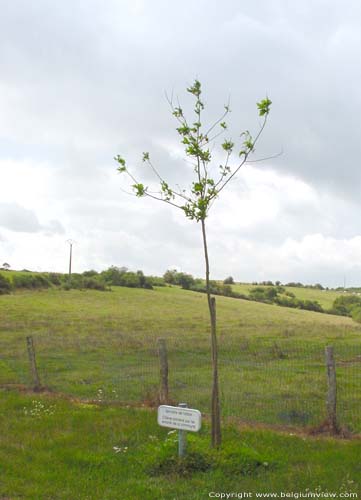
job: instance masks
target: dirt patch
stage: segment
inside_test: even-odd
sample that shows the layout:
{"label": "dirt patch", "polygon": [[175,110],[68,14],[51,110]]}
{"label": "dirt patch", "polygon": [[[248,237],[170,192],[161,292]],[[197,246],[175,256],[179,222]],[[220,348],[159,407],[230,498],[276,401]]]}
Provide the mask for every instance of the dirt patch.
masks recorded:
{"label": "dirt patch", "polygon": [[308,434],[312,436],[329,436],[337,438],[346,439],[350,439],[357,436],[353,435],[348,428],[343,426],[338,426],[334,430],[333,426],[326,420],[319,425],[314,427],[313,427],[308,430]]}

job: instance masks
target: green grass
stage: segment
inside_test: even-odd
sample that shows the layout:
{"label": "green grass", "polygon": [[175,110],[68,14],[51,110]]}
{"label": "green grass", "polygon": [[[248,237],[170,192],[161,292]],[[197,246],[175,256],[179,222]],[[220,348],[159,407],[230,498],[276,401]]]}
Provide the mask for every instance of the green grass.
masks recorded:
{"label": "green grass", "polygon": [[[179,499],[196,500],[209,498],[209,492],[252,492],[285,492],[326,491],[336,493],[361,493],[360,484],[361,470],[360,459],[361,444],[359,440],[348,441],[308,438],[290,433],[281,434],[266,430],[240,429],[234,426],[226,426],[224,433],[224,444],[222,452],[216,455],[208,451],[209,431],[207,421],[200,432],[191,437],[188,447],[189,454],[201,451],[205,457],[218,457],[211,469],[201,472],[193,472],[184,477],[178,474],[153,475],[149,472],[162,458],[176,456],[176,443],[171,442],[166,429],[157,426],[155,410],[123,408],[110,405],[91,405],[53,397],[1,390],[0,395],[0,498],[37,500],[42,499],[102,500],[111,499],[138,500]],[[255,458],[263,465],[256,468],[252,466]]]}
{"label": "green grass", "polygon": [[[0,384],[31,384],[27,358],[25,336],[34,336],[41,380],[51,390],[83,398],[138,403],[156,401],[159,377],[156,339],[161,336],[167,339],[169,357],[170,396],[174,402],[183,401],[208,413],[210,396],[210,372],[209,323],[205,295],[168,287],[151,290],[131,289],[114,287],[112,292],[51,290],[31,292],[20,292],[0,297]],[[356,431],[361,432],[360,398],[361,376],[360,340],[361,326],[348,318],[292,309],[222,297],[217,297],[222,409],[224,415],[235,415],[245,420],[276,424],[317,425],[325,418],[326,380],[324,362],[324,345],[334,344],[338,363],[339,413],[341,423]]]}
{"label": "green grass", "polygon": [[4,271],[6,270],[0,270],[0,273],[12,282],[14,276],[33,275],[38,273],[34,271],[20,271],[10,270]]}
{"label": "green grass", "polygon": [[[332,308],[333,303],[336,298],[344,294],[338,291],[332,290],[321,290],[308,288],[294,287],[284,287],[286,291],[291,292],[295,295],[297,299],[303,300],[307,300],[316,301],[326,310]],[[260,286],[249,284],[234,284],[231,289],[235,292],[242,293],[248,296],[249,291]]]}

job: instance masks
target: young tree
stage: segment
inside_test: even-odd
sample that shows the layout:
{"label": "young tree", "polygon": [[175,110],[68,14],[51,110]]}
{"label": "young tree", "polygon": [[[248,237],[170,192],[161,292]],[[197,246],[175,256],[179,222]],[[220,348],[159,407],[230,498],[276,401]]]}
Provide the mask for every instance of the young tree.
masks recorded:
{"label": "young tree", "polygon": [[[173,116],[177,119],[178,123],[177,131],[185,148],[186,157],[191,160],[194,172],[194,179],[189,189],[173,188],[161,175],[151,160],[149,152],[143,152],[142,161],[150,168],[159,184],[159,188],[156,192],[138,180],[128,166],[124,158],[118,155],[115,159],[119,165],[118,171],[127,175],[130,179],[135,194],[139,197],[147,197],[164,202],[181,210],[187,218],[200,223],[202,236],[205,265],[206,292],[210,319],[211,341],[212,375],[211,422],[212,447],[220,447],[221,440],[220,408],[218,374],[218,353],[216,327],[216,313],[215,298],[211,296],[210,275],[210,267],[207,241],[206,220],[213,202],[237,174],[253,152],[265,126],[272,102],[266,98],[257,103],[258,112],[262,120],[257,134],[253,137],[247,129],[240,134],[240,143],[238,147],[229,137],[220,144],[224,155],[224,162],[218,167],[216,176],[211,169],[212,156],[211,147],[218,136],[227,131],[227,124],[225,119],[230,112],[229,104],[224,106],[224,110],[220,118],[207,127],[202,122],[202,113],[205,105],[201,99],[202,90],[200,81],[196,80],[186,91],[194,97],[194,121],[188,121],[180,105],[175,105],[172,99],[168,99]],[[232,162],[233,156],[235,152],[236,158]]]}

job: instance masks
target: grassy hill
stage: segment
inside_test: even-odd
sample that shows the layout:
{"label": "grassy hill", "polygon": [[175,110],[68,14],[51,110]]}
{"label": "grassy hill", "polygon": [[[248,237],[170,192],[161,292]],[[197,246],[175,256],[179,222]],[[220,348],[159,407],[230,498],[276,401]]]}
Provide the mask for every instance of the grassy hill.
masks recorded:
{"label": "grassy hill", "polygon": [[[155,409],[159,379],[156,338],[166,338],[169,352],[170,395],[174,404],[183,401],[207,414],[210,396],[210,358],[208,315],[205,295],[169,286],[151,290],[114,287],[112,292],[51,289],[34,291],[20,291],[0,297],[0,458],[1,467],[0,498],[41,498],[78,499],[120,498],[129,499],[207,499],[209,492],[238,491],[262,492],[301,491],[361,492],[359,482],[360,439],[348,441],[314,438],[297,434],[299,427],[319,425],[325,417],[326,382],[323,347],[332,343],[336,350],[340,422],[355,432],[361,432],[360,404],[361,372],[360,325],[348,318],[217,296],[217,310],[219,333],[221,393],[224,421],[224,446],[220,456],[209,452],[209,427],[207,415],[200,433],[190,438],[189,453],[200,452],[208,469],[193,472],[185,477],[179,474],[157,475],[153,468],[177,455],[174,436],[157,425]],[[28,334],[34,338],[41,381],[50,391],[36,394],[25,388],[32,388],[25,339]],[[260,422],[284,431],[280,433],[263,427]],[[258,423],[258,427],[250,427],[247,422]],[[197,458],[192,464],[204,463]]]}
{"label": "grassy hill", "polygon": [[[332,290],[322,290],[303,287],[284,287],[286,291],[294,294],[298,299],[304,300],[308,300],[317,301],[325,309],[331,309],[332,306],[335,299],[341,295],[343,295],[343,292]],[[249,284],[233,284],[232,289],[236,292],[243,293],[247,295],[249,294],[249,291],[260,286]]]}
{"label": "grassy hill", "polygon": [[[156,403],[159,374],[156,342],[158,337],[166,337],[169,351],[170,395],[175,402],[183,401],[206,412],[209,406],[210,359],[208,313],[204,295],[171,287],[148,290],[113,287],[113,292],[48,290],[33,292],[20,292],[0,297],[0,384],[30,384],[25,337],[32,334],[36,345],[40,375],[44,385],[56,391],[79,397],[147,404]],[[224,415],[237,416],[244,420],[270,423],[312,425],[324,420],[326,384],[324,357],[324,346],[331,344],[335,346],[338,369],[340,419],[353,430],[361,431],[361,419],[359,412],[361,379],[360,346],[361,326],[348,318],[328,315],[223,297],[217,297],[217,304],[220,356],[221,393]]]}

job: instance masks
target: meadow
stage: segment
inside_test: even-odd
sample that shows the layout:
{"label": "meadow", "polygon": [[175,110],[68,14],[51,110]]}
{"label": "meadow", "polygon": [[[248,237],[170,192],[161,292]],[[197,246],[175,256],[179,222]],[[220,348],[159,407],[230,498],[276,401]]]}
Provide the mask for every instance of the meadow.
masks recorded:
{"label": "meadow", "polygon": [[[137,404],[156,405],[159,381],[157,339],[163,337],[168,342],[170,397],[173,402],[183,401],[208,413],[210,368],[208,312],[204,295],[174,287],[164,287],[148,290],[114,287],[111,292],[50,289],[32,292],[18,292],[0,297],[0,385],[19,384],[31,386],[25,339],[28,334],[34,338],[41,381],[50,390],[82,398]],[[361,378],[360,325],[348,318],[217,296],[220,362],[221,395],[224,416],[235,416],[244,421],[308,426],[320,424],[325,417],[326,378],[324,360],[325,345],[333,345],[336,352],[340,421],[352,431],[361,432],[361,417],[359,413]]]}
{"label": "meadow", "polygon": [[209,425],[206,420],[201,431],[188,439],[188,456],[207,457],[201,463],[203,469],[184,474],[159,474],[155,468],[165,457],[176,457],[176,437],[157,425],[155,411],[148,409],[125,408],[105,403],[91,404],[43,394],[36,395],[12,390],[0,390],[0,499],[57,500],[195,500],[208,499],[211,492],[248,493],[255,499],[256,493],[277,494],[281,492],[312,492],[319,495],[325,491],[337,497],[356,498],[361,494],[360,440],[337,440],[329,438],[312,438],[292,432],[277,433],[267,429],[257,429],[236,425],[228,425],[224,430],[224,444],[221,452],[210,452],[209,447]]}
{"label": "meadow", "polygon": [[[334,290],[321,290],[313,288],[301,287],[288,287],[282,285],[286,292],[290,292],[295,294],[296,298],[303,300],[317,301],[326,311],[332,308],[333,303],[336,298],[343,294],[343,292]],[[243,284],[238,283],[231,286],[235,292],[242,293],[248,295],[251,290],[259,287],[259,285]]]}
{"label": "meadow", "polygon": [[[319,491],[359,493],[361,419],[360,415],[361,361],[360,343],[361,325],[348,318],[217,296],[224,445],[220,453],[209,451],[210,358],[208,314],[205,295],[172,287],[160,287],[153,290],[113,287],[111,292],[51,289],[32,291],[18,291],[0,298],[0,497],[15,499],[194,499],[209,498],[209,492],[268,492]],[[159,381],[158,338],[166,338],[169,361],[170,398],[173,404],[183,401],[203,412],[204,420],[201,432],[189,438],[189,456],[194,470],[183,473],[175,472],[159,473],[160,467],[177,455],[175,437],[155,423]],[[326,374],[323,352],[326,345],[333,345],[336,353],[340,423],[355,437],[347,440],[309,436],[325,418]],[[29,335],[33,336],[41,382],[46,391],[33,393],[25,339]]]}

